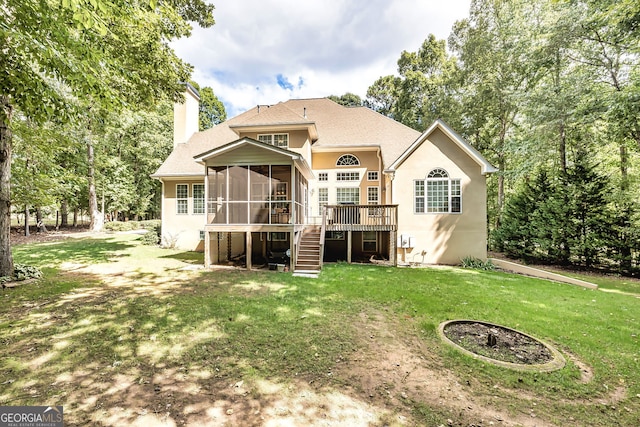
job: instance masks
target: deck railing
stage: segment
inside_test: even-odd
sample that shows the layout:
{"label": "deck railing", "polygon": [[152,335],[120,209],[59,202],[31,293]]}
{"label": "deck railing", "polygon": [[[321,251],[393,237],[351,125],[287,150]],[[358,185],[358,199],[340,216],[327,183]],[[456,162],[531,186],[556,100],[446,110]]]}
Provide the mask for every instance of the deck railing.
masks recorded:
{"label": "deck railing", "polygon": [[326,225],[326,229],[331,231],[350,230],[357,231],[380,230],[397,230],[397,205],[327,205],[323,214],[323,221]]}

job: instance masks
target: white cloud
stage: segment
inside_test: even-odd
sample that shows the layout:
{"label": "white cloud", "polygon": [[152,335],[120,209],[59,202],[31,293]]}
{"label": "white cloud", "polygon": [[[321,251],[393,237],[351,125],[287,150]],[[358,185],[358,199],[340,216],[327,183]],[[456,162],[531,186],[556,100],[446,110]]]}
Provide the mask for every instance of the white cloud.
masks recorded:
{"label": "white cloud", "polygon": [[[195,67],[193,79],[203,86],[210,86],[226,106],[229,117],[259,104],[272,104],[292,98],[321,97],[352,92],[364,98],[367,88],[380,76],[395,73],[397,60],[402,50],[415,51],[431,32],[439,38],[447,38],[454,22],[467,16],[470,0],[238,0],[214,0],[216,25],[208,29],[195,28],[192,37],[172,43],[177,54]],[[283,88],[278,82],[279,75],[291,84],[292,88]]]}

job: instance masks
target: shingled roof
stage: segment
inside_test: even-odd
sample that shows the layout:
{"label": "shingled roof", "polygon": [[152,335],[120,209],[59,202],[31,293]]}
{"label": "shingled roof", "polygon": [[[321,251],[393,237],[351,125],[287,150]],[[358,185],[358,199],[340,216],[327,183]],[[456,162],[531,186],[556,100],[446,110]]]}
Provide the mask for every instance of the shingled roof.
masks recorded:
{"label": "shingled roof", "polygon": [[356,147],[380,147],[384,168],[392,164],[419,137],[420,133],[402,124],[364,107],[345,107],[325,98],[291,100],[270,106],[257,106],[208,130],[194,134],[186,143],[177,146],[153,176],[157,177],[186,176],[204,176],[203,167],[194,161],[194,156],[239,139],[234,129],[274,126],[307,126],[317,128],[317,140],[313,141],[312,150],[331,150],[342,151]]}

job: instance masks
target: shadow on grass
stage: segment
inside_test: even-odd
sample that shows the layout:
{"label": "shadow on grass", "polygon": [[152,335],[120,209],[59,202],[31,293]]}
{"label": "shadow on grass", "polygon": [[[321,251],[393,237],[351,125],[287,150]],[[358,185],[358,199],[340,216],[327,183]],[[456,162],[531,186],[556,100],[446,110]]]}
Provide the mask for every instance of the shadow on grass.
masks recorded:
{"label": "shadow on grass", "polygon": [[[66,425],[153,425],[158,423],[198,425],[263,425],[266,417],[297,425],[312,425],[319,419],[338,422],[348,411],[361,412],[373,420],[378,412],[364,402],[345,394],[318,389],[328,383],[327,376],[340,353],[351,350],[350,337],[333,314],[325,312],[319,296],[308,298],[312,290],[302,291],[291,277],[269,273],[230,271],[204,273],[182,272],[173,275],[131,272],[105,277],[100,275],[67,273],[53,275],[34,285],[15,289],[4,294],[0,329],[3,357],[0,361],[0,405],[58,404],[65,406]],[[317,406],[317,400],[327,400],[327,406]],[[300,385],[295,393],[291,392],[291,383]]]}
{"label": "shadow on grass", "polygon": [[174,254],[162,256],[161,258],[172,259],[181,261],[192,264],[204,264],[204,252],[198,252],[187,251]]}
{"label": "shadow on grass", "polygon": [[83,264],[93,264],[109,262],[117,257],[129,256],[124,253],[125,250],[134,246],[132,243],[112,238],[84,238],[79,239],[15,246],[11,249],[15,259],[23,263],[40,267],[58,267],[65,262]]}

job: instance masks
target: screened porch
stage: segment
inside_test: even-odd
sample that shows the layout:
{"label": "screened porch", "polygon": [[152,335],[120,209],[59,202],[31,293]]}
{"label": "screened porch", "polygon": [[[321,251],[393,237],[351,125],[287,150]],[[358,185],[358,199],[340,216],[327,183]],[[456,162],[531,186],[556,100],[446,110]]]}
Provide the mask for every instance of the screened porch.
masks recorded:
{"label": "screened porch", "polygon": [[304,224],[306,220],[307,192],[307,180],[294,165],[236,165],[208,166],[206,179],[207,207],[207,224],[214,225],[285,225]]}

